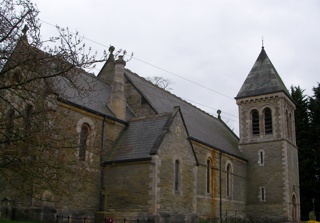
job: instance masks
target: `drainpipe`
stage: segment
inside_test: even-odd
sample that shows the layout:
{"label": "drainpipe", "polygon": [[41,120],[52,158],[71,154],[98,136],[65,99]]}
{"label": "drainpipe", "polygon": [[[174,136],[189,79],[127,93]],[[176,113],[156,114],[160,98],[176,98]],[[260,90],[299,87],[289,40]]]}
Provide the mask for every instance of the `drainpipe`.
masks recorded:
{"label": "drainpipe", "polygon": [[99,210],[102,211],[103,211],[103,207],[104,199],[103,201],[104,187],[104,170],[103,163],[104,145],[104,137],[105,123],[107,120],[106,116],[103,117],[102,126],[101,142],[100,155],[100,195]]}
{"label": "drainpipe", "polygon": [[220,152],[219,162],[220,160],[219,167],[219,172],[220,182],[219,180],[220,188],[220,199],[219,203],[220,215],[220,223],[222,222],[222,152]]}

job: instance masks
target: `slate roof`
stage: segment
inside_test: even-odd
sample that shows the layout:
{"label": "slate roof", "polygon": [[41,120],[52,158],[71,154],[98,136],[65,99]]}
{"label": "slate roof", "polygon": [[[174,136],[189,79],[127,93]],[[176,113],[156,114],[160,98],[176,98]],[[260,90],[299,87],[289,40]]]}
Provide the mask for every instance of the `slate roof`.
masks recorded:
{"label": "slate roof", "polygon": [[229,128],[224,122],[208,114],[169,92],[162,89],[145,80],[145,79],[126,69],[125,75],[128,79],[145,98],[158,114],[169,112],[176,106],[180,107],[190,138],[222,151],[240,158],[244,158],[240,151],[238,149],[238,138]]}
{"label": "slate roof", "polygon": [[[164,125],[175,107],[179,106],[181,110],[189,136],[192,139],[228,154],[244,159],[244,157],[238,149],[238,138],[223,121],[218,119],[176,96],[160,88],[134,73],[126,69],[125,76],[145,98],[153,108],[157,112],[158,116],[144,119],[133,119],[129,121],[129,125],[121,139],[117,143],[109,157],[106,161],[116,160],[119,161],[123,160],[142,159],[151,158],[150,152],[154,149],[156,141],[163,130]],[[80,90],[70,87],[70,83],[65,79],[58,79],[56,80],[60,90],[62,97],[66,100],[93,110],[106,115],[114,117],[107,105],[108,98],[111,92],[111,86],[107,84],[99,78],[91,74],[84,72],[79,75],[75,82],[77,85],[81,86]]]}
{"label": "slate roof", "polygon": [[120,137],[116,144],[108,155],[106,160],[107,162],[114,161],[125,161],[132,160],[151,159],[151,151],[158,149],[155,147],[159,146],[159,142],[161,142],[162,138],[167,130],[167,125],[174,113],[166,113],[157,116],[139,119],[134,119],[130,121],[128,127]]}
{"label": "slate roof", "polygon": [[[9,62],[14,63],[22,59],[27,60],[25,57],[32,57],[31,63],[40,59],[40,65],[44,66],[44,69],[41,69],[40,75],[47,76],[51,75],[51,70],[54,70],[56,66],[62,65],[66,66],[66,70],[73,66],[70,72],[75,72],[67,78],[67,75],[63,76],[55,76],[45,79],[48,88],[58,95],[59,99],[73,103],[79,106],[111,117],[115,117],[114,115],[107,105],[109,95],[111,91],[111,87],[93,74],[91,74],[70,64],[70,67],[67,66],[69,63],[32,46],[28,42],[26,36],[22,36],[17,45],[14,51],[14,55],[10,58]],[[9,63],[5,65],[8,66]]]}
{"label": "slate roof", "polygon": [[80,70],[77,76],[72,79],[72,84],[68,79],[61,77],[54,77],[53,81],[55,87],[55,91],[58,92],[60,98],[67,101],[75,104],[111,117],[114,117],[114,115],[107,105],[108,99],[111,92],[111,87],[101,80],[94,75]]}
{"label": "slate roof", "polygon": [[236,97],[236,99],[245,97],[254,96],[271,93],[284,91],[282,92],[286,93],[290,98],[290,95],[282,80],[265,52],[264,47],[262,49],[253,67],[248,75]]}

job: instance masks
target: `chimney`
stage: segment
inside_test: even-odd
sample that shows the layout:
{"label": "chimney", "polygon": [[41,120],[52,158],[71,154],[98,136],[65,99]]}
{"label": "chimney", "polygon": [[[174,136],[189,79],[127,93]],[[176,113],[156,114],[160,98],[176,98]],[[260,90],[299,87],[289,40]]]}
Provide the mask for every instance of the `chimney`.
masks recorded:
{"label": "chimney", "polygon": [[119,56],[119,58],[114,62],[115,66],[114,69],[114,73],[112,85],[112,91],[109,99],[109,103],[111,108],[115,114],[117,118],[125,120],[126,108],[126,102],[124,90],[124,68],[126,64],[126,63],[123,58],[123,56]]}
{"label": "chimney", "polygon": [[115,60],[114,58],[113,51],[116,49],[112,46],[110,46],[109,49],[109,55],[108,59],[102,68],[98,75],[98,77],[105,81],[106,82],[111,85],[113,82],[114,73],[115,69]]}

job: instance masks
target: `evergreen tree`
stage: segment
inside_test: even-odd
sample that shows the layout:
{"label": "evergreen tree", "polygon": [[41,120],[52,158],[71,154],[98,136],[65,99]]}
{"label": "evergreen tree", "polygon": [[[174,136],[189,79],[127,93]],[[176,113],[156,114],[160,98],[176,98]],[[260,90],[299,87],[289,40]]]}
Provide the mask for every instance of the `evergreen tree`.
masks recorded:
{"label": "evergreen tree", "polygon": [[320,216],[320,190],[319,192],[320,184],[320,83],[318,83],[318,86],[313,88],[313,92],[314,94],[313,96],[309,98],[310,121],[311,128],[310,135],[310,139],[312,151],[311,155],[314,160],[312,167],[312,169],[315,179],[314,178],[315,181],[313,186],[315,189],[314,195],[315,209],[316,210],[318,219]]}
{"label": "evergreen tree", "polygon": [[308,109],[308,99],[303,90],[299,86],[295,87],[291,86],[291,95],[296,104],[295,116],[296,136],[296,140],[298,148],[299,163],[300,185],[301,212],[301,220],[307,220],[309,211],[313,209],[312,201],[314,192],[313,186],[314,182],[314,174],[312,170],[313,157],[310,156],[311,148],[310,143],[310,123]]}

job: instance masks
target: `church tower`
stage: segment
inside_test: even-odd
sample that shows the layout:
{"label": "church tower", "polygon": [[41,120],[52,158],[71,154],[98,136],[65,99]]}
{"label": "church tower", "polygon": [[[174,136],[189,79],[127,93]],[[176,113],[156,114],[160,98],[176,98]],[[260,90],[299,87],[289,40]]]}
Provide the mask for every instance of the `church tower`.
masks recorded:
{"label": "church tower", "polygon": [[295,105],[289,93],[262,46],[262,49],[253,67],[248,75],[236,97],[236,101],[239,109],[239,119],[240,135],[239,148],[248,159],[248,181],[247,211],[248,217],[254,220],[265,220],[287,222],[299,221],[300,213],[299,178],[298,161],[298,150],[296,144],[294,117]]}

